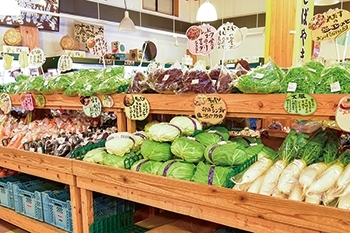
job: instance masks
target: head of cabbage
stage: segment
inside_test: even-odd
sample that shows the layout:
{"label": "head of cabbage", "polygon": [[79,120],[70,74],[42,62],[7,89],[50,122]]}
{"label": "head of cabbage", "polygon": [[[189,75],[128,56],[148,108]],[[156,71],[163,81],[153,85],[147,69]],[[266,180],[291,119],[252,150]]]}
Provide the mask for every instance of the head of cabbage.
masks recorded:
{"label": "head of cabbage", "polygon": [[163,142],[171,142],[173,141],[180,136],[181,132],[181,129],[178,127],[174,125],[167,123],[158,123],[160,124],[155,124],[150,127],[147,134],[148,138],[154,141]]}
{"label": "head of cabbage", "polygon": [[170,147],[170,144],[165,142],[158,142],[150,140],[145,140],[141,146],[141,152],[142,156],[146,159],[149,159],[155,161],[165,161],[171,159],[173,155],[172,155]]}
{"label": "head of cabbage", "polygon": [[224,142],[220,142],[216,144],[207,147],[204,153],[205,159],[210,163],[215,165],[230,166],[238,165],[244,163],[249,157],[245,150],[245,148],[237,143],[235,143],[230,141],[226,141]]}
{"label": "head of cabbage", "polygon": [[165,162],[159,167],[158,172],[157,174],[165,177],[169,177],[183,180],[187,180],[190,181],[195,171],[195,165],[182,160],[176,159],[174,160],[170,160]]}
{"label": "head of cabbage", "polygon": [[180,137],[179,137],[172,142],[171,147],[171,152],[176,156],[188,162],[198,163],[198,162],[203,160],[204,158],[204,154],[205,146],[199,142],[194,139],[196,138]]}
{"label": "head of cabbage", "polygon": [[202,124],[195,118],[184,116],[177,116],[173,118],[172,118],[169,123],[174,125],[180,128],[182,132],[182,135],[186,136],[190,136],[194,135],[195,131],[200,130],[202,130]]}
{"label": "head of cabbage", "polygon": [[134,146],[135,142],[135,139],[134,139],[132,134],[127,132],[117,132],[119,133],[114,133],[108,136],[106,140],[105,146],[108,153],[113,154],[119,156],[124,156],[125,154],[130,152]]}
{"label": "head of cabbage", "polygon": [[156,175],[160,166],[162,165],[162,162],[147,160],[149,159],[143,159],[136,162],[132,165],[131,170],[145,173],[152,174]]}
{"label": "head of cabbage", "polygon": [[232,170],[232,168],[228,167],[224,167],[207,164],[203,163],[205,162],[199,162],[197,166],[196,170],[191,180],[198,183],[207,184],[215,186],[226,187],[227,182],[227,178],[229,174]]}
{"label": "head of cabbage", "polygon": [[92,150],[91,150],[84,155],[83,161],[94,163],[101,164],[103,164],[104,158],[107,154],[107,153],[104,148],[97,148]]}
{"label": "head of cabbage", "polygon": [[135,142],[134,146],[132,150],[134,151],[138,151],[141,147],[142,143],[146,140],[147,140],[147,137],[145,132],[143,131],[138,131],[132,134],[132,135],[135,141]]}

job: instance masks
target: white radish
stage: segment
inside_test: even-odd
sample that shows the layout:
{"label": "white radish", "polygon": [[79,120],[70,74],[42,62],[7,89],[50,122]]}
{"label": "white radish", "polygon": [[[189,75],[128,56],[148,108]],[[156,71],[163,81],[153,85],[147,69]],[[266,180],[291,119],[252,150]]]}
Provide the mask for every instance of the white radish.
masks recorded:
{"label": "white radish", "polygon": [[231,189],[236,190],[243,191],[247,191],[249,187],[250,187],[252,183],[245,183],[243,184],[237,184]]}
{"label": "white radish", "polygon": [[337,180],[338,180],[344,169],[344,165],[340,163],[336,163],[327,168],[327,170],[323,172],[315,182],[311,184],[311,186],[307,189],[306,194],[306,196],[310,196],[314,194],[318,194],[320,195],[322,194],[334,186]]}
{"label": "white radish", "polygon": [[303,190],[304,190],[309,187],[312,183],[314,183],[318,176],[320,175],[326,170],[328,166],[324,163],[322,162],[318,162],[320,163],[315,163],[310,165],[304,169],[301,173],[299,177],[299,182],[303,188]]}
{"label": "white radish", "polygon": [[270,196],[271,196],[274,190],[277,186],[278,181],[280,176],[282,172],[286,166],[286,162],[283,160],[278,160],[273,165],[267,172],[263,181],[260,189],[259,194]]}
{"label": "white radish", "polygon": [[331,204],[337,197],[335,193],[336,191],[335,187],[332,187],[332,188],[325,192],[322,197],[322,201],[324,205],[328,206],[332,205]]}
{"label": "white radish", "polygon": [[303,201],[305,197],[303,194],[303,190],[301,184],[297,182],[298,183],[295,183],[292,189],[288,198],[290,200],[299,201]]}
{"label": "white radish", "polygon": [[274,197],[285,198],[288,197],[283,193],[281,192],[277,189],[276,189],[272,192],[272,196]]}
{"label": "white radish", "polygon": [[334,192],[338,193],[342,192],[344,188],[346,188],[350,182],[350,164],[348,164],[345,168],[343,172],[337,181],[336,186],[336,191]]}
{"label": "white radish", "polygon": [[260,190],[262,183],[264,179],[265,175],[261,175],[263,176],[258,177],[251,185],[247,191],[251,193],[255,193],[258,194]]}
{"label": "white radish", "polygon": [[278,187],[277,185],[278,190],[288,195],[289,195],[292,189],[295,182],[297,182],[301,172],[306,166],[306,164],[304,160],[299,159],[295,159],[292,163],[288,164],[288,165],[282,172],[280,178],[278,182]]}
{"label": "white radish", "polygon": [[245,173],[244,173],[240,182],[237,182],[237,184],[248,183],[255,181],[258,177],[260,177],[273,165],[273,161],[265,157],[261,158],[256,162],[249,167]]}
{"label": "white radish", "polygon": [[315,204],[319,205],[321,200],[321,195],[315,194],[311,196],[307,196],[306,195],[305,202],[313,204]]}
{"label": "white radish", "polygon": [[338,208],[349,210],[350,210],[350,195],[345,195],[347,196],[343,196],[339,198]]}

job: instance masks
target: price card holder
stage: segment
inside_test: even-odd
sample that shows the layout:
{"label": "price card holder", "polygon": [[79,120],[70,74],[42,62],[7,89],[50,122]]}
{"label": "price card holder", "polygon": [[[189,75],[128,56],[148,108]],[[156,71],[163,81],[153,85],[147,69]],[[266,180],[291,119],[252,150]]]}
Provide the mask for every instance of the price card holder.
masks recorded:
{"label": "price card holder", "polygon": [[350,95],[343,97],[340,101],[336,110],[335,119],[339,127],[343,130],[347,132],[350,132]]}
{"label": "price card holder", "polygon": [[197,95],[194,100],[195,110],[195,116],[199,121],[204,122],[211,124],[218,124],[222,122],[225,118],[227,113],[227,109],[225,103],[220,96],[215,96]]}
{"label": "price card holder", "polygon": [[123,100],[125,108],[126,117],[132,120],[139,120],[141,121],[147,118],[150,112],[150,106],[148,101],[144,96],[140,95],[134,95],[128,94],[124,96],[124,100]]}
{"label": "price card holder", "polygon": [[308,115],[312,115],[317,109],[317,103],[313,97],[307,94],[303,94],[299,93],[300,94],[294,94],[288,93],[286,99],[284,103],[284,110],[291,114],[304,115],[304,116]]}
{"label": "price card holder", "polygon": [[35,94],[35,104],[39,107],[41,108],[45,107],[46,103],[46,101],[45,97],[41,94],[37,94],[36,96]]}
{"label": "price card holder", "polygon": [[95,96],[87,97],[82,96],[81,98],[80,96],[80,100],[83,105],[83,110],[86,116],[87,115],[89,117],[96,118],[100,116],[102,111],[102,104],[99,98]]}
{"label": "price card holder", "polygon": [[103,95],[102,99],[102,103],[103,107],[105,107],[109,108],[113,107],[114,103],[114,98],[113,100],[112,96],[108,95]]}
{"label": "price card holder", "polygon": [[23,109],[29,111],[33,111],[34,109],[34,105],[33,96],[30,94],[22,94],[20,97],[21,105]]}
{"label": "price card holder", "polygon": [[4,113],[5,114],[11,113],[10,112],[12,107],[12,103],[9,95],[5,93],[2,93],[0,96],[0,108]]}

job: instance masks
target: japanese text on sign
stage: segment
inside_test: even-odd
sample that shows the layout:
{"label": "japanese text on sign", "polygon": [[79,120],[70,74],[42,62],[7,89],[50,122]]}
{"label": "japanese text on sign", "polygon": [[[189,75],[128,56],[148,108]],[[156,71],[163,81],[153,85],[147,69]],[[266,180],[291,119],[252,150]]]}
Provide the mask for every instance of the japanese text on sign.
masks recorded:
{"label": "japanese text on sign", "polygon": [[221,122],[223,121],[225,117],[227,112],[225,103],[224,102],[221,98],[216,96],[213,96],[197,95],[194,101],[195,107],[195,115],[197,119],[203,122],[207,122],[212,124],[216,124]]}
{"label": "japanese text on sign", "polygon": [[317,109],[317,104],[314,98],[307,94],[287,94],[287,97],[284,104],[284,108],[287,112],[291,114],[308,115],[312,115]]}
{"label": "japanese text on sign", "polygon": [[219,27],[218,32],[218,49],[221,50],[231,50],[240,46],[243,40],[243,34],[239,28],[235,25],[232,23],[228,22]]}
{"label": "japanese text on sign", "polygon": [[218,37],[216,33],[216,29],[212,26],[204,24],[200,26],[192,26],[188,29],[186,33],[188,40],[188,41],[187,45],[189,50],[192,54],[201,55],[206,55],[210,53],[210,52],[214,50],[217,44],[217,39]]}
{"label": "japanese text on sign", "polygon": [[34,105],[33,98],[31,94],[22,94],[20,98],[21,102],[21,105],[24,110],[26,110],[30,111],[34,110]]}
{"label": "japanese text on sign", "polygon": [[307,20],[309,9],[308,2],[310,1],[306,0],[303,0],[303,4],[304,4],[302,8],[301,15],[301,25],[302,25],[300,34],[301,44],[302,44],[300,52],[300,58],[303,59],[305,58],[305,43],[308,37],[308,35],[306,29],[308,25]]}
{"label": "japanese text on sign", "polygon": [[84,97],[83,100],[83,110],[86,115],[90,117],[94,118],[99,117],[102,111],[102,104],[98,97],[94,96],[90,96],[92,97]]}
{"label": "japanese text on sign", "polygon": [[132,120],[143,120],[147,118],[150,112],[150,108],[149,104],[147,100],[144,96],[140,95],[125,95],[124,100],[124,105],[126,106],[125,111],[128,118]]}

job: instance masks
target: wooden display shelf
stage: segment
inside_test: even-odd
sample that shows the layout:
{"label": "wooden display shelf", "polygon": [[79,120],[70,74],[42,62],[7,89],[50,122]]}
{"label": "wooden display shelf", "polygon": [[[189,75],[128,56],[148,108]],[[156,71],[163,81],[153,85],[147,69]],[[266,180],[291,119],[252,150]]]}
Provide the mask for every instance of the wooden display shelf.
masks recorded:
{"label": "wooden display shelf", "polygon": [[1,212],[0,218],[29,232],[34,233],[67,233],[67,231],[65,231],[49,224],[33,219],[21,214],[17,213],[13,210],[0,206],[0,214]]}
{"label": "wooden display shelf", "polygon": [[83,220],[85,228],[94,221],[91,215],[84,212],[91,207],[92,199],[91,191],[99,192],[170,211],[254,232],[275,232],[288,233],[293,232],[314,233],[318,232],[341,233],[348,233],[350,228],[350,211],[300,202],[237,191],[229,189],[200,184],[141,173],[73,160],[73,172],[77,177],[77,186],[80,187],[83,206]]}

